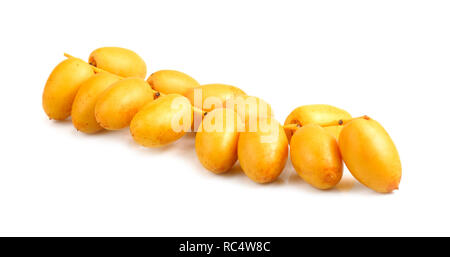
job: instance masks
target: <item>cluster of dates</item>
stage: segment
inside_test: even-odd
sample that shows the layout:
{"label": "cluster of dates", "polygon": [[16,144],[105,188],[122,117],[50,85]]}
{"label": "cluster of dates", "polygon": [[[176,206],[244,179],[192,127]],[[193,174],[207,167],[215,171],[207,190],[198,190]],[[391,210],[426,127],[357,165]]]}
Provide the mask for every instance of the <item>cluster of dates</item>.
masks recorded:
{"label": "cluster of dates", "polygon": [[91,52],[88,63],[65,53],[67,59],[58,64],[51,73],[45,86],[43,96],[43,108],[50,119],[64,120],[70,117],[76,129],[85,133],[95,133],[103,129],[118,130],[129,126],[132,137],[138,143],[147,147],[155,147],[170,144],[190,132],[196,132],[195,147],[199,160],[205,168],[215,173],[228,172],[238,160],[245,174],[255,182],[266,183],[274,181],[283,171],[290,151],[292,164],[302,179],[318,189],[329,189],[338,184],[342,177],[344,163],[355,178],[363,184],[377,192],[388,193],[398,188],[402,174],[399,154],[389,135],[379,123],[366,116],[354,118],[347,112],[334,106],[320,104],[301,106],[291,112],[283,126],[273,117],[270,105],[260,98],[249,96],[239,88],[223,84],[200,85],[196,80],[184,73],[172,70],[163,70],[152,73],[145,81],[147,67],[143,59],[131,50],[115,47],[104,47]]}

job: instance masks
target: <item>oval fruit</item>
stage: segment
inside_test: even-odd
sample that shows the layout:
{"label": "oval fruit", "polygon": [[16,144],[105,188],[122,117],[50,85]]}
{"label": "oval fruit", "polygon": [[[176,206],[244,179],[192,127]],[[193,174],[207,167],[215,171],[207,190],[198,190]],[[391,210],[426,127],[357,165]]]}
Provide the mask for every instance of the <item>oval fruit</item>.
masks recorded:
{"label": "oval fruit", "polygon": [[134,117],[130,125],[130,131],[135,141],[141,145],[148,147],[154,147],[166,145],[177,140],[183,136],[191,127],[193,111],[189,101],[186,97],[178,94],[167,94],[169,95],[162,96],[144,106]]}
{"label": "oval fruit", "polygon": [[145,79],[147,71],[146,65],[142,58],[134,52],[128,49],[117,47],[103,47],[95,50],[90,54],[89,59],[90,64],[104,70],[115,74],[124,77],[139,77]]}
{"label": "oval fruit", "polygon": [[257,125],[258,120],[263,118],[263,119],[271,117],[273,115],[272,110],[269,104],[265,101],[257,97],[251,96],[237,96],[239,97],[229,99],[225,103],[225,107],[228,108],[233,109],[240,117],[244,117],[245,124],[247,130],[252,131],[256,131]]}
{"label": "oval fruit", "polygon": [[338,184],[342,177],[343,171],[343,166],[341,157],[336,139],[328,133],[321,126],[314,124],[309,124],[296,130],[290,142],[290,154],[292,163],[296,171],[301,178],[311,185],[319,189],[329,189]]}
{"label": "oval fruit", "polygon": [[224,103],[231,98],[235,98],[239,96],[246,96],[245,92],[238,88],[233,86],[222,84],[208,84],[196,88],[192,88],[187,91],[185,95],[190,101],[192,105],[207,112],[212,110],[218,108],[224,107]]}
{"label": "oval fruit", "polygon": [[125,78],[113,84],[101,94],[97,101],[95,108],[95,116],[98,123],[104,128],[110,130],[118,130],[128,126],[134,116],[144,105],[153,100],[153,92],[151,88],[145,80],[138,78]]}
{"label": "oval fruit", "polygon": [[76,129],[85,133],[94,133],[99,131],[103,129],[97,122],[95,116],[95,106],[98,99],[101,94],[110,86],[114,83],[120,80],[120,77],[110,73],[105,72],[101,72],[94,75],[81,84],[73,103],[71,115],[73,124]]}
{"label": "oval fruit", "polygon": [[218,108],[208,113],[203,120],[201,125],[196,134],[195,147],[198,159],[205,168],[215,173],[221,173],[231,170],[237,159],[237,147],[239,135],[237,128],[238,119],[240,119],[232,109]]}
{"label": "oval fruit", "polygon": [[81,84],[95,74],[92,67],[80,59],[76,58],[70,58],[63,61],[56,66],[50,75],[44,89],[42,99],[43,108],[50,119],[63,120],[70,116],[72,107],[72,103]]}
{"label": "oval fruit", "polygon": [[377,192],[384,193],[389,193],[398,188],[401,179],[402,171],[400,159],[398,152],[391,138],[382,126],[374,120],[360,119],[356,119],[345,125],[339,137],[339,145],[343,159],[347,167],[352,174],[358,181]]}
{"label": "oval fruit", "polygon": [[244,172],[249,178],[258,183],[268,183],[274,181],[282,172],[285,166],[288,154],[288,140],[282,127],[275,119],[267,119],[269,126],[263,129],[263,126],[258,126],[258,131],[254,132],[242,132],[239,137],[238,144],[238,158],[241,166]]}
{"label": "oval fruit", "polygon": [[150,75],[147,80],[151,87],[156,90],[165,94],[177,93],[182,95],[186,94],[188,90],[192,88],[198,87],[201,85],[197,81],[188,75],[184,73],[178,71],[172,70],[160,70]]}
{"label": "oval fruit", "polygon": [[[320,104],[315,104],[313,105],[307,105],[299,107],[292,111],[286,119],[284,125],[293,124],[297,124],[303,126],[309,124],[317,124],[330,122],[334,121],[350,119],[352,118],[350,114],[344,110],[330,105]],[[323,128],[337,139],[341,130],[342,130],[342,126],[331,126]],[[294,131],[286,128],[286,134],[289,141]]]}

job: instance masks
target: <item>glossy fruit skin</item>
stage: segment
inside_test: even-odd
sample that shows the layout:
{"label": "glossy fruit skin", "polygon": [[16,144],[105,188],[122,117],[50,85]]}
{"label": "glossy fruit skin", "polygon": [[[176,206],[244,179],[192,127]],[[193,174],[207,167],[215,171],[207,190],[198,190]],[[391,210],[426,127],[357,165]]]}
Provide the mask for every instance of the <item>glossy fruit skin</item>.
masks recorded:
{"label": "glossy fruit skin", "polygon": [[328,133],[321,126],[314,124],[309,124],[296,130],[290,142],[290,155],[292,163],[298,175],[305,181],[311,185],[319,189],[330,189],[340,182],[343,172],[343,164],[338,145],[336,139]]}
{"label": "glossy fruit skin", "polygon": [[189,89],[198,87],[201,85],[197,81],[185,73],[173,70],[160,70],[150,75],[147,81],[153,89],[154,89],[165,94],[169,94],[174,93],[183,95],[186,94]]}
{"label": "glossy fruit skin", "polygon": [[[274,181],[282,172],[285,166],[288,155],[288,141],[282,126],[275,120],[271,119],[272,123],[269,130],[264,132],[263,132],[258,125],[258,131],[254,132],[241,132],[238,141],[238,158],[241,166],[245,174],[252,180],[258,183],[268,183]],[[272,140],[267,141],[268,135],[272,135]]]}
{"label": "glossy fruit skin", "polygon": [[257,120],[262,119],[269,118],[273,116],[272,107],[264,100],[254,96],[237,96],[239,97],[229,99],[225,103],[225,107],[232,109],[241,117],[243,117],[247,130],[256,131],[257,125]]}
{"label": "glossy fruit skin", "polygon": [[[178,94],[167,94],[169,95],[162,96],[144,106],[134,117],[130,125],[130,131],[133,138],[140,145],[147,147],[157,147],[169,144],[181,138],[191,126],[193,112],[189,100],[183,96]],[[176,120],[176,124],[183,128],[178,131],[174,130],[172,123]]]}
{"label": "glossy fruit skin", "polygon": [[358,181],[377,192],[384,193],[389,193],[398,188],[401,179],[402,173],[400,158],[397,150],[391,138],[382,126],[376,120],[356,119],[345,125],[339,137],[339,145],[342,157],[347,167],[352,174]]}
{"label": "glossy fruit skin", "polygon": [[123,77],[138,77],[144,79],[147,72],[147,68],[145,63],[143,59],[138,55],[134,52],[128,49],[117,47],[103,47],[95,50],[90,54],[89,59],[89,63],[99,68]]}
{"label": "glossy fruit skin", "polygon": [[[208,113],[208,115],[204,117],[202,124],[196,134],[195,147],[197,156],[202,165],[207,169],[217,174],[229,171],[235,163],[237,159],[237,149],[239,134],[237,127],[238,119],[241,119],[233,110],[224,108],[218,108]],[[221,126],[217,126],[218,129],[209,128],[208,124],[221,124]]]}
{"label": "glossy fruit skin", "polygon": [[95,116],[95,106],[100,95],[110,86],[114,83],[120,80],[121,78],[117,76],[110,73],[105,72],[101,72],[96,74],[85,81],[81,85],[73,102],[71,115],[73,124],[76,129],[85,133],[95,133],[104,129],[97,123]]}
{"label": "glossy fruit skin", "polygon": [[[350,114],[344,110],[330,105],[320,104],[315,104],[313,105],[309,105],[301,106],[293,110],[286,119],[284,125],[293,124],[298,124],[302,126],[309,124],[314,124],[330,122],[334,121],[351,119],[352,118]],[[324,129],[337,139],[341,130],[342,130],[342,126],[331,126]],[[294,131],[286,128],[286,134],[289,141]]]}
{"label": "glossy fruit skin", "polygon": [[[222,108],[227,100],[240,96],[246,96],[245,92],[238,88],[230,85],[220,84],[208,84],[196,88],[192,88],[187,91],[185,95],[190,101],[192,105],[207,112],[212,110],[216,108]],[[202,95],[202,99],[194,99],[196,89],[201,89]]]}
{"label": "glossy fruit skin", "polygon": [[100,95],[95,106],[95,116],[98,123],[104,128],[110,130],[118,130],[127,127],[136,113],[146,104],[154,99],[152,89],[145,80],[138,78],[125,78],[113,84]]}
{"label": "glossy fruit skin", "polygon": [[83,61],[77,58],[69,58],[58,64],[51,73],[46,83],[43,93],[42,100],[43,108],[49,118],[57,120],[64,120],[70,116],[72,107],[72,103],[81,84],[89,78],[94,75],[94,71],[92,67]]}

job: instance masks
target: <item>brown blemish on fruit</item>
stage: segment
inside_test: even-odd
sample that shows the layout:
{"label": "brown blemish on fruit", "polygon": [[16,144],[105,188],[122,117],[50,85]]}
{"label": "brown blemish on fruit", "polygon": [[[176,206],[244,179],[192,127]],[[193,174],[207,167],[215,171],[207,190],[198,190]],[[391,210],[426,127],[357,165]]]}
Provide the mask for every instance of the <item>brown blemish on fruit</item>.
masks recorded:
{"label": "brown blemish on fruit", "polygon": [[389,193],[399,189],[399,183],[400,182],[397,181],[393,182],[390,184],[389,185],[387,188],[387,192]]}
{"label": "brown blemish on fruit", "polygon": [[97,65],[96,60],[92,57],[90,58],[89,59],[89,64],[95,67],[97,67]]}

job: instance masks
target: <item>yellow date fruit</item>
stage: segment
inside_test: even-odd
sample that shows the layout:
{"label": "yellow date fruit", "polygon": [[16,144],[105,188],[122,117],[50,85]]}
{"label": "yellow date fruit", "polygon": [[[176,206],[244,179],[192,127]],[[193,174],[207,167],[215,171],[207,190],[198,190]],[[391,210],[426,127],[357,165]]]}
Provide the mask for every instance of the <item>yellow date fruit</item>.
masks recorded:
{"label": "yellow date fruit", "polygon": [[184,96],[177,94],[169,94],[160,97],[144,106],[134,117],[130,125],[130,131],[133,138],[136,142],[143,146],[150,147],[156,147],[166,145],[180,139],[191,127],[193,112],[189,100]]}
{"label": "yellow date fruit", "polygon": [[110,86],[114,83],[120,80],[120,77],[110,73],[105,72],[101,72],[94,75],[81,84],[73,103],[71,115],[73,124],[76,129],[85,133],[94,133],[104,129],[97,123],[95,116],[95,106],[100,95]]}
{"label": "yellow date fruit", "polygon": [[338,184],[342,177],[343,171],[343,165],[341,156],[339,150],[338,144],[335,138],[325,131],[325,129],[318,125],[314,124],[309,124],[296,130],[290,142],[290,154],[292,163],[299,176],[305,181],[311,185],[319,189],[329,189]]}
{"label": "yellow date fruit", "polygon": [[196,153],[199,160],[205,168],[217,174],[229,171],[235,163],[237,159],[237,147],[239,135],[237,128],[240,117],[231,109],[219,108],[208,113],[204,118],[201,125],[196,134],[195,145]]}
{"label": "yellow date fruit", "polygon": [[57,120],[63,120],[70,116],[73,102],[77,92],[82,82],[86,81],[89,78],[95,74],[92,67],[80,59],[76,58],[69,58],[58,64],[51,73],[44,88],[42,99],[43,108],[49,118]]}
{"label": "yellow date fruit", "polygon": [[154,99],[152,88],[145,80],[138,78],[125,78],[113,84],[100,95],[95,106],[95,117],[98,123],[104,128],[110,130],[118,130],[127,127],[136,113],[146,104]]}
{"label": "yellow date fruit", "polygon": [[[292,111],[286,119],[284,125],[293,124],[297,124],[303,126],[309,124],[316,124],[329,122],[341,120],[351,119],[351,115],[346,111],[336,107],[330,105],[320,104],[315,104],[313,105],[307,105],[299,107]],[[342,130],[342,126],[330,126],[324,128],[329,134],[334,136],[337,139],[341,130]],[[286,128],[286,134],[289,141],[294,131]]]}
{"label": "yellow date fruit", "polygon": [[398,188],[401,179],[402,173],[400,158],[397,150],[392,140],[386,131],[377,121],[369,119],[355,119],[344,126],[339,138],[339,145],[342,157],[347,167],[352,174],[358,181],[377,192],[384,193],[389,193]]}
{"label": "yellow date fruit", "polygon": [[258,131],[254,132],[244,132],[240,133],[238,143],[238,158],[241,166],[245,174],[252,180],[258,183],[268,183],[274,181],[282,172],[285,166],[288,154],[288,141],[282,126],[275,119],[266,119],[268,126],[258,126]]}
{"label": "yellow date fruit", "polygon": [[246,129],[252,131],[256,131],[257,125],[258,120],[271,117],[273,115],[271,107],[267,102],[257,97],[253,96],[238,96],[235,98],[231,98],[225,102],[225,107],[228,108],[233,109],[240,117],[244,117],[245,125],[246,125]]}
{"label": "yellow date fruit", "polygon": [[134,52],[128,49],[117,47],[103,47],[95,50],[90,54],[89,59],[90,64],[104,70],[115,74],[124,77],[137,77],[145,79],[147,71],[146,65],[142,58]]}
{"label": "yellow date fruit", "polygon": [[156,90],[165,94],[177,93],[182,95],[186,94],[188,90],[192,88],[198,87],[201,85],[197,81],[188,75],[184,73],[178,71],[172,70],[160,70],[150,75],[147,80],[151,87]]}
{"label": "yellow date fruit", "polygon": [[232,98],[235,98],[239,96],[246,96],[245,92],[238,88],[230,85],[220,84],[208,84],[196,88],[192,88],[187,91],[185,95],[190,101],[192,105],[207,112],[212,110],[218,108],[224,107],[226,101]]}

